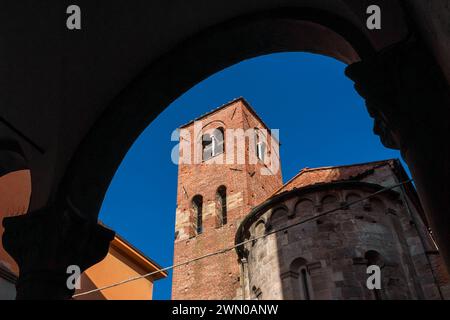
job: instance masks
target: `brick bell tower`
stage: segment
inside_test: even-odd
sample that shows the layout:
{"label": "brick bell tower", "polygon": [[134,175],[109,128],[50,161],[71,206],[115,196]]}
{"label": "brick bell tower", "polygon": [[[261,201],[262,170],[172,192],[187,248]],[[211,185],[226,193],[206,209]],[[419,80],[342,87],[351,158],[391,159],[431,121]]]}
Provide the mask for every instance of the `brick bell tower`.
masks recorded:
{"label": "brick bell tower", "polygon": [[[174,264],[178,264],[234,245],[236,231],[243,218],[250,212],[251,208],[261,203],[282,186],[282,180],[277,140],[249,104],[242,98],[238,98],[180,127],[180,155],[179,162],[174,254]],[[222,254],[209,257],[174,269],[173,274],[172,299],[242,299],[240,268],[235,249]]]}

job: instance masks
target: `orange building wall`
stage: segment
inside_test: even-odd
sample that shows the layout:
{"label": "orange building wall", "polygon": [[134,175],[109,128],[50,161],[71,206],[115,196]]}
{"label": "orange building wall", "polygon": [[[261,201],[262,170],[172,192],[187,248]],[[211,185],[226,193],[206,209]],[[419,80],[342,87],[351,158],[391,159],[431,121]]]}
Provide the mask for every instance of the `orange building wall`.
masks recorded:
{"label": "orange building wall", "polygon": [[[135,251],[132,247],[116,237],[111,246],[107,257],[102,261],[84,272],[81,277],[81,283],[82,287],[78,292],[89,290],[114,283],[128,278],[140,275],[156,270],[157,266],[153,265],[150,261]],[[19,273],[18,267],[15,262],[3,248],[2,237],[4,229],[1,223],[4,217],[23,214],[27,213],[31,194],[31,175],[29,170],[19,170],[0,177],[0,264],[7,268],[16,275]],[[152,299],[153,281],[166,276],[165,274],[161,273],[150,279],[142,279],[135,281],[97,293],[81,297],[79,299],[125,299],[148,300]],[[1,286],[6,288],[4,284]]]}
{"label": "orange building wall", "polygon": [[[147,258],[123,239],[116,235],[115,239],[111,243],[109,251],[107,255],[102,261],[85,271],[81,277],[81,287],[75,294],[111,285],[122,281],[128,279],[157,271],[160,267]],[[153,282],[167,276],[167,272],[159,272],[151,276],[136,280],[90,294],[81,296],[75,298],[79,300],[152,300]]]}
{"label": "orange building wall", "polygon": [[[145,270],[134,263],[114,248],[110,248],[108,255],[99,263],[93,266],[84,272],[81,278],[81,289],[77,293],[109,285],[126,279],[144,274]],[[152,280],[144,279],[140,279],[119,286],[100,291],[100,294],[81,296],[76,299],[83,300],[106,299],[109,300],[151,300],[152,296],[153,284]]]}

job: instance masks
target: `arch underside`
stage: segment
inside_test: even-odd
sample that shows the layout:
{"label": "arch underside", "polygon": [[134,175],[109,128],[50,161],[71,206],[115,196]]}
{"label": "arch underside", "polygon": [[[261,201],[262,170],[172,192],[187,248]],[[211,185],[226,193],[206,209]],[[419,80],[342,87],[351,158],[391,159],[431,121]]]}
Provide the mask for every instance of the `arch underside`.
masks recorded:
{"label": "arch underside", "polygon": [[276,52],[301,51],[321,54],[335,58],[345,63],[350,64],[374,53],[371,42],[351,24],[341,18],[322,12],[307,10],[282,10],[234,20],[207,30],[185,42],[150,66],[114,100],[94,126],[77,151],[71,162],[59,193],[62,200],[68,195],[80,210],[91,218],[97,216],[106,190],[118,166],[136,138],[160,112],[179,96],[197,83],[214,73],[246,59]]}

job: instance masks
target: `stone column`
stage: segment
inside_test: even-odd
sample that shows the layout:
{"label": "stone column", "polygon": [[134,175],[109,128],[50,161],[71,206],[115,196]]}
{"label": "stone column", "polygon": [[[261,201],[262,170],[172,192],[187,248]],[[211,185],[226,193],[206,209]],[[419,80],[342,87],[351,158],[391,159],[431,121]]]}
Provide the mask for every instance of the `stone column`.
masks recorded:
{"label": "stone column", "polygon": [[440,250],[450,272],[450,129],[450,105],[449,86],[434,59],[424,47],[416,41],[411,40],[390,47],[370,58],[347,67],[345,74],[355,82],[355,89],[365,99],[368,112],[374,119],[374,133],[380,136],[381,141],[386,147],[400,150],[410,169],[423,206]]}
{"label": "stone column", "polygon": [[67,288],[67,279],[71,274],[66,273],[68,266],[75,265],[79,267],[81,272],[102,260],[107,254],[110,242],[114,236],[114,232],[100,225],[95,221],[87,221],[70,205],[61,208],[54,206],[29,213],[25,215],[4,218],[3,223],[5,230],[3,237],[3,244],[6,251],[12,256],[19,266],[20,272],[16,286],[17,292],[16,299],[70,299],[74,293],[74,289]]}

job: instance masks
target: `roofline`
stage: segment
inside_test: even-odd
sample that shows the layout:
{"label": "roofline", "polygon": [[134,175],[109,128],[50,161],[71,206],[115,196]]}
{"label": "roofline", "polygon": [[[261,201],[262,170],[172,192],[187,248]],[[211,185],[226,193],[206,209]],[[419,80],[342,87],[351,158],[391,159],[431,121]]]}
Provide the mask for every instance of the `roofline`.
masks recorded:
{"label": "roofline", "polygon": [[365,165],[374,164],[378,164],[376,163],[382,164],[392,162],[397,160],[399,159],[393,158],[388,158],[390,159],[381,160],[377,160],[373,161],[356,163],[352,164],[341,165],[331,166],[325,166],[313,168],[309,168],[307,167],[303,169],[307,169],[304,171],[312,171],[329,169],[333,168],[337,168],[348,167]]}
{"label": "roofline", "polygon": [[203,118],[219,111],[239,101],[243,103],[256,118],[262,123],[264,127],[270,131],[271,129],[267,125],[259,116],[255,110],[250,104],[244,97],[240,96],[204,114],[198,117],[179,127],[180,129],[186,127]]}
{"label": "roofline", "polygon": [[130,243],[118,234],[116,233],[115,237],[111,243],[112,248],[113,247],[133,260],[134,262],[147,271],[150,272],[161,270],[157,273],[152,276],[155,280],[156,279],[166,278],[168,275],[167,271],[162,271],[162,267],[153,260],[145,255],[145,254]]}
{"label": "roofline", "polygon": [[[279,188],[272,194],[268,197],[270,198],[274,196],[284,188],[287,186],[302,174],[306,172],[316,171],[330,169],[357,166],[367,165],[379,163],[380,164],[388,164],[391,162],[399,161],[398,159],[394,158],[389,158],[391,159],[373,161],[360,163],[342,165],[330,166],[325,166],[313,168],[310,168],[306,167],[301,169],[298,173]],[[401,162],[400,165],[401,167]]]}
{"label": "roofline", "polygon": [[[288,198],[313,191],[336,187],[364,187],[379,191],[386,188],[378,184],[359,181],[347,180],[339,181],[323,183],[319,183],[286,191],[268,199],[259,205],[253,208],[244,218],[240,224],[235,235],[235,243],[236,245],[243,242],[244,233],[243,228],[250,222],[260,217],[258,216],[275,203],[280,202]],[[243,245],[235,247],[237,253],[240,258],[243,256]],[[396,197],[400,196],[399,192],[390,189],[384,191]]]}
{"label": "roofline", "polygon": [[[144,254],[138,249],[122,237],[116,233],[116,234],[110,245],[119,251],[124,254],[139,266],[149,272],[157,271],[162,269],[162,267]],[[0,277],[10,282],[15,284],[17,282],[18,276],[4,265],[0,263]],[[155,280],[168,277],[167,271],[161,271],[152,276]]]}
{"label": "roofline", "polygon": [[[141,251],[116,232],[115,236],[110,245],[112,246],[131,259],[139,266],[150,272],[156,271],[162,269],[162,267],[152,259],[147,256]],[[167,277],[168,275],[167,271],[161,271],[153,276],[155,279],[159,279]],[[105,227],[109,227],[101,221],[97,222]]]}

